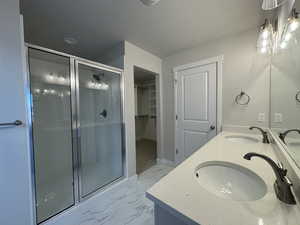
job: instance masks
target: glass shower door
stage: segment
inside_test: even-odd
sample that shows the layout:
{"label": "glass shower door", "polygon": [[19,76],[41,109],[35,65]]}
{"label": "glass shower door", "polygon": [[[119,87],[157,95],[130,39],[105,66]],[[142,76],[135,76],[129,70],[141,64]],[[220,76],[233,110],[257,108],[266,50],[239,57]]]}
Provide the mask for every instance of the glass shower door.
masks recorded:
{"label": "glass shower door", "polygon": [[40,223],[68,208],[74,205],[73,166],[72,127],[71,112],[71,100],[70,93],[71,89],[70,82],[71,78],[70,73],[70,58],[38,50],[29,48],[28,52],[29,60],[29,68],[32,103],[32,132],[35,168],[36,209],[37,222]]}
{"label": "glass shower door", "polygon": [[79,142],[78,141],[80,168],[79,172],[80,188],[80,195],[81,199],[123,176],[122,121],[122,98],[120,85],[121,81],[121,74],[106,70],[87,63],[77,61],[77,92],[78,104],[77,108],[79,116],[78,120]]}

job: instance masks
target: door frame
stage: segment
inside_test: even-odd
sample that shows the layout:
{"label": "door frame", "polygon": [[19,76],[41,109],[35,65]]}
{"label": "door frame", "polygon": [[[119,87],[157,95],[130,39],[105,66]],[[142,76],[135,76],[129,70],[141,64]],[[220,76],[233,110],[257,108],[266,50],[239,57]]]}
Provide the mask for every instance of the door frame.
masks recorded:
{"label": "door frame", "polygon": [[174,113],[173,117],[174,121],[174,160],[176,165],[180,163],[182,161],[181,160],[178,153],[177,126],[177,120],[176,115],[178,114],[177,109],[177,98],[178,86],[177,88],[178,73],[181,71],[196,67],[198,67],[210,64],[216,63],[217,68],[217,85],[216,83],[217,89],[217,100],[216,98],[217,103],[216,107],[217,115],[217,120],[216,128],[217,134],[221,132],[222,128],[222,85],[223,67],[224,55],[220,55],[218,56],[209,58],[199,61],[182,65],[173,68],[174,82]]}
{"label": "door frame", "polygon": [[[153,74],[155,77],[156,100],[156,150],[157,156],[156,161],[159,162],[163,163],[167,163],[169,162],[163,159],[162,160],[163,150],[163,143],[164,139],[163,128],[163,120],[162,116],[163,114],[162,103],[163,99],[162,88],[163,90],[162,83],[162,77],[161,73],[154,72],[142,66],[134,64],[133,69],[133,77],[135,72],[135,68],[138,68],[146,71]],[[136,133],[134,137],[135,143],[135,147],[136,145]],[[134,119],[134,125],[136,125],[136,119]],[[136,152],[135,150],[135,160],[136,158]],[[136,99],[134,99],[135,103]]]}

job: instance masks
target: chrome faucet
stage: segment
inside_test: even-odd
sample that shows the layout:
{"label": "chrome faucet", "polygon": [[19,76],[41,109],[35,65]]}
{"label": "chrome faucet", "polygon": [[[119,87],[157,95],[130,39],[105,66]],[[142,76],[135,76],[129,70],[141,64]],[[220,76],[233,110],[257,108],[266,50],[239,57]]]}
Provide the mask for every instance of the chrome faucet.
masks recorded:
{"label": "chrome faucet", "polygon": [[263,128],[253,126],[249,128],[251,130],[256,129],[260,131],[263,137],[263,138],[262,142],[268,144],[270,143],[267,132],[262,129]]}
{"label": "chrome faucet", "polygon": [[276,176],[276,180],[274,184],[274,188],[277,198],[283,202],[287,204],[295,205],[296,203],[294,196],[291,189],[292,184],[287,177],[287,170],[283,168],[282,164],[277,165],[272,159],[264,155],[256,153],[251,152],[244,155],[244,159],[249,160],[253,157],[258,157],[264,159],[272,168]]}
{"label": "chrome faucet", "polygon": [[286,135],[291,132],[298,132],[300,135],[300,130],[298,129],[292,129],[288,130],[279,134],[279,138],[284,142],[282,143],[286,143],[285,140]]}

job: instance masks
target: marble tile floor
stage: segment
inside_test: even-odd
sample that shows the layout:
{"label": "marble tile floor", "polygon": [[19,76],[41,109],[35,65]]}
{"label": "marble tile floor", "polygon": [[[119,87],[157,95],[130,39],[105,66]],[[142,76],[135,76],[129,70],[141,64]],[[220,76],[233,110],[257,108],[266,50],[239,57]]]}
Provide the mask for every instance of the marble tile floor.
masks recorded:
{"label": "marble tile floor", "polygon": [[92,207],[91,206],[83,211],[79,222],[75,225],[154,225],[154,207],[152,202],[145,197],[145,191],[174,168],[161,164],[155,165],[138,176],[138,179],[128,183],[120,188],[118,188],[105,198]]}

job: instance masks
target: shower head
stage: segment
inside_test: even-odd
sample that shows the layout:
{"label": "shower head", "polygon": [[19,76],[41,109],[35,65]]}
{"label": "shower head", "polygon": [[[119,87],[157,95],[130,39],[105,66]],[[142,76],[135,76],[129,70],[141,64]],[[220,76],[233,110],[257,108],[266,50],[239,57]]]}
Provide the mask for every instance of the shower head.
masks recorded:
{"label": "shower head", "polygon": [[93,75],[93,79],[97,81],[97,82],[101,82],[99,81],[101,80],[99,75],[95,74]]}
{"label": "shower head", "polygon": [[101,81],[104,76],[104,72],[103,74],[93,74],[93,79],[98,82],[102,82]]}

